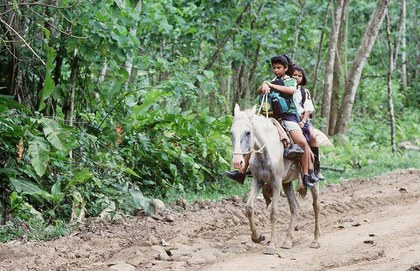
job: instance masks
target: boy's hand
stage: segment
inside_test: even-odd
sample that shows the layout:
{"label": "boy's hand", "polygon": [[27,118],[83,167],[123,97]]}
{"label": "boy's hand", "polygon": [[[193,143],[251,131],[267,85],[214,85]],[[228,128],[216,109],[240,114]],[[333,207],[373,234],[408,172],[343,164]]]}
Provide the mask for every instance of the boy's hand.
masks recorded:
{"label": "boy's hand", "polygon": [[261,92],[264,94],[266,94],[270,93],[270,82],[265,81],[262,86],[261,88]]}

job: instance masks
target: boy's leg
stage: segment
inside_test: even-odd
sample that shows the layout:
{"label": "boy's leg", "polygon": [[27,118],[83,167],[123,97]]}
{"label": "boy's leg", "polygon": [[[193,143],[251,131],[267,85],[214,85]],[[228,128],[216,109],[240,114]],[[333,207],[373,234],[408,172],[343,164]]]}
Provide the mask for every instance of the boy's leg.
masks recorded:
{"label": "boy's leg", "polygon": [[[284,158],[295,161],[300,160],[304,151],[295,141],[294,144],[284,144],[284,152],[283,154]],[[300,130],[300,128],[298,124],[294,122],[290,121],[283,121],[284,129],[283,129],[283,134],[280,133],[280,137],[283,142],[286,140],[289,141],[287,133],[284,130],[285,129],[289,132],[290,136],[293,140],[294,141],[293,137],[290,132],[297,129]]]}
{"label": "boy's leg", "polygon": [[240,169],[238,170],[229,171],[225,172],[225,176],[233,180],[234,180],[240,184],[243,184],[246,176],[247,175],[247,169],[249,165],[249,161],[251,154],[247,154],[244,158],[244,162]]}

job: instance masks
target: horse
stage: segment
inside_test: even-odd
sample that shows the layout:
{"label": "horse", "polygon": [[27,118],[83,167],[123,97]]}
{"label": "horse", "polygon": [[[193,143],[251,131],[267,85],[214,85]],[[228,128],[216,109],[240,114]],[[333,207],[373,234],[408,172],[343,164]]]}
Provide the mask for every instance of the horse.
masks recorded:
{"label": "horse", "polygon": [[[306,188],[303,187],[301,178],[300,167],[296,162],[283,158],[284,146],[280,139],[277,128],[267,117],[256,114],[256,105],[250,110],[242,111],[237,103],[234,109],[234,116],[231,131],[233,150],[233,162],[234,168],[239,168],[244,162],[245,156],[250,154],[249,166],[253,177],[250,191],[246,205],[245,213],[248,219],[251,232],[251,238],[254,243],[262,243],[266,238],[258,232],[254,219],[254,202],[260,190],[263,189],[263,194],[266,201],[267,209],[271,201],[271,211],[270,215],[271,229],[271,236],[269,244],[264,253],[272,255],[276,253],[276,223],[278,219],[278,205],[280,197],[281,185],[287,198],[290,210],[290,220],[289,225],[284,242],[282,243],[281,248],[288,249],[293,248],[293,233],[298,212],[298,203],[294,192],[293,181],[298,179],[301,187],[298,191],[303,198],[306,194]],[[315,216],[315,223],[314,238],[310,246],[312,248],[319,248],[320,244],[319,240],[320,234],[319,218],[320,208],[318,198],[319,194],[318,184],[311,191],[313,202],[312,204]]]}

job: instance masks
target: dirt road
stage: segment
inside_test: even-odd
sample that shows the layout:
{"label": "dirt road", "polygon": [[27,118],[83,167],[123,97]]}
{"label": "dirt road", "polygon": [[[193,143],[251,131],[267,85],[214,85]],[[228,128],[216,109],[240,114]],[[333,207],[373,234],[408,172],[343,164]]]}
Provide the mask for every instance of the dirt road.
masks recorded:
{"label": "dirt road", "polygon": [[[277,255],[263,255],[265,244],[252,244],[247,220],[243,212],[245,205],[242,198],[234,198],[217,203],[200,201],[180,212],[181,206],[172,206],[171,213],[175,221],[170,222],[139,216],[113,225],[91,221],[81,232],[48,242],[31,242],[15,241],[0,245],[0,270],[157,270],[187,271],[194,270],[214,271],[225,270],[231,271],[300,270],[329,270],[342,271],[371,270],[394,270],[409,271],[420,270],[420,170],[414,169],[394,172],[373,178],[347,181],[339,185],[327,185],[320,188],[321,210],[321,248],[315,249],[309,248],[313,235],[313,219],[310,194],[306,199],[299,199],[300,213],[296,229],[293,248],[286,250],[278,248]],[[257,224],[264,234],[269,237],[269,214],[261,197],[257,205]],[[284,237],[289,217],[286,199],[282,197],[278,227],[278,244]]]}

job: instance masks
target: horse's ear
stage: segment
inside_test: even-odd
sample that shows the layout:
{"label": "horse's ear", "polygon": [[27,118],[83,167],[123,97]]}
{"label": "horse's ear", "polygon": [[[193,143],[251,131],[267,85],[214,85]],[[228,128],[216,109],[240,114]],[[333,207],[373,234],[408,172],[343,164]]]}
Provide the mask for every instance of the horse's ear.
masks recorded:
{"label": "horse's ear", "polygon": [[257,105],[254,105],[251,110],[250,110],[248,115],[250,116],[248,117],[251,117],[255,115],[256,113],[256,109]]}
{"label": "horse's ear", "polygon": [[240,111],[240,106],[237,104],[235,104],[234,111],[234,116],[238,115]]}

